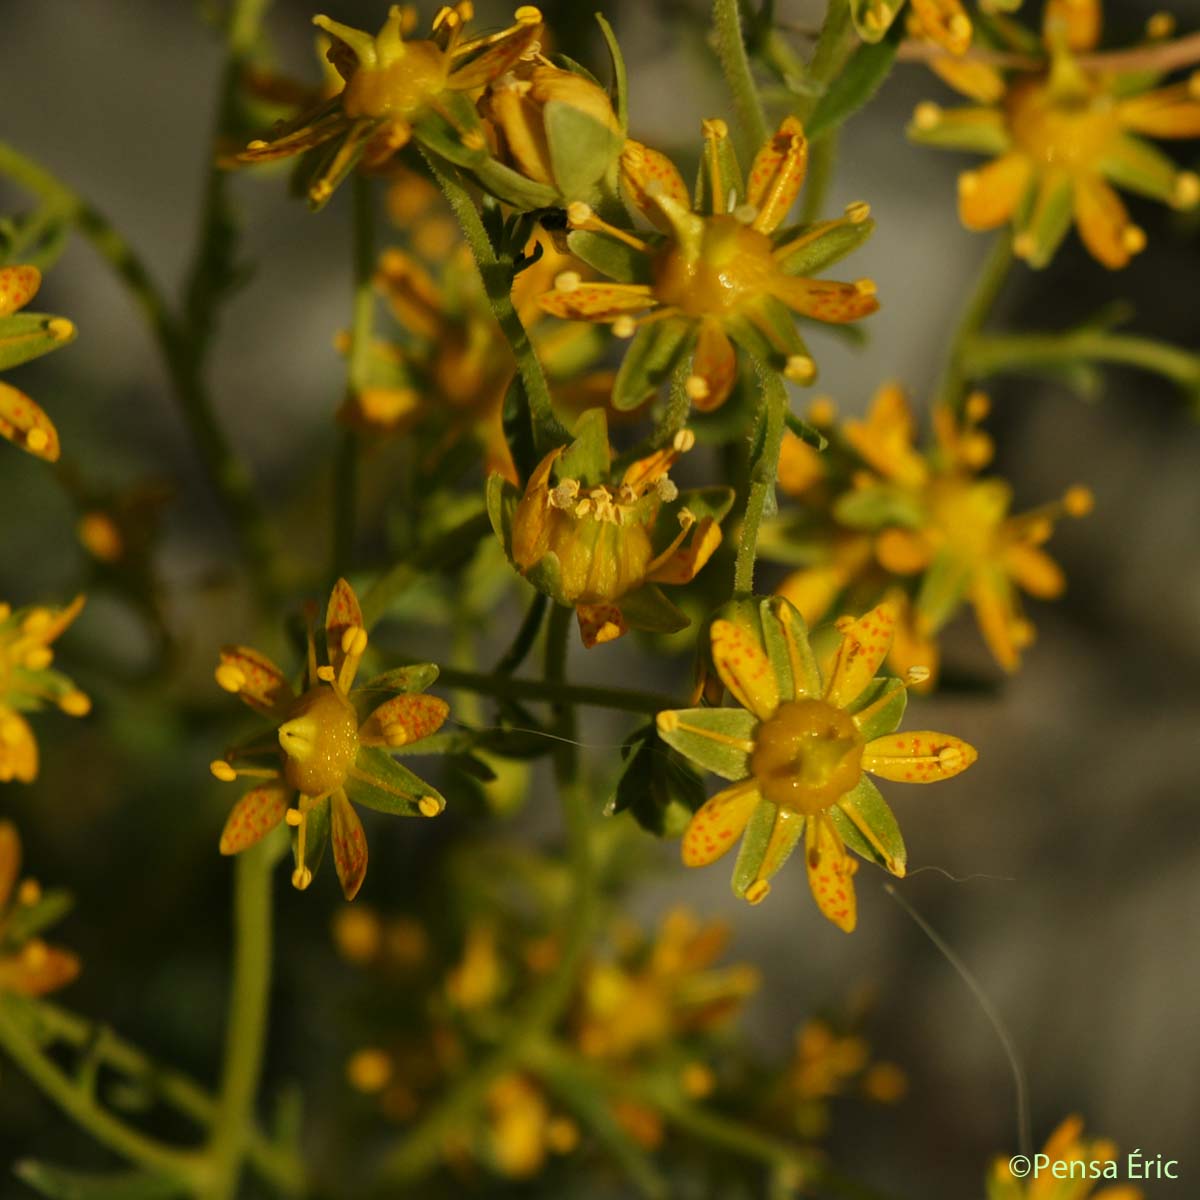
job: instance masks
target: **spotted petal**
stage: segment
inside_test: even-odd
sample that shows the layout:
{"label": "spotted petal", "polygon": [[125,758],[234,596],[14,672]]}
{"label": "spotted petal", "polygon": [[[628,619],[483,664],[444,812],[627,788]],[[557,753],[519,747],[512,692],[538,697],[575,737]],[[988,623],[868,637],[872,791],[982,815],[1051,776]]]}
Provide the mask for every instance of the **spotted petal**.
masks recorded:
{"label": "spotted petal", "polygon": [[657,302],[648,286],[640,284],[596,283],[583,283],[569,290],[555,289],[540,296],[538,303],[545,312],[564,319],[599,321],[612,320],[619,316],[642,311],[654,307]]}
{"label": "spotted petal", "polygon": [[230,691],[235,691],[245,703],[261,712],[274,713],[293,698],[293,692],[281,669],[268,657],[248,647],[231,645],[221,648],[218,681]]}
{"label": "spotted petal", "polygon": [[770,661],[762,648],[747,630],[725,619],[717,619],[711,625],[711,652],[714,665],[722,681],[738,703],[763,721],[773,715],[779,704],[779,689]]}
{"label": "spotted petal", "polygon": [[0,268],[0,318],[8,316],[25,306],[37,292],[41,282],[41,273],[36,266],[24,264]]}
{"label": "spotted petal", "polygon": [[360,819],[344,793],[339,790],[331,796],[332,812],[332,845],[336,870],[346,901],[352,901],[360,889],[366,873],[368,856],[366,839]]}
{"label": "spotted petal", "polygon": [[736,353],[732,344],[718,321],[710,319],[702,321],[692,366],[692,377],[703,381],[704,393],[693,398],[694,407],[703,412],[712,411],[724,404],[737,378],[737,364]]}
{"label": "spotted petal", "polygon": [[1118,269],[1127,265],[1134,251],[1144,240],[1137,229],[1131,225],[1128,212],[1114,189],[1098,175],[1088,173],[1077,175],[1074,185],[1074,217],[1081,238],[1093,257],[1109,269]]}
{"label": "spotted petal", "polygon": [[421,693],[399,695],[376,708],[359,730],[360,745],[400,747],[409,745],[431,735],[441,728],[449,713],[449,704],[439,697]]}
{"label": "spotted petal", "polygon": [[745,781],[715,794],[694,814],[684,833],[681,848],[682,860],[685,866],[698,867],[711,863],[727,852],[741,835],[761,797],[753,781]]}
{"label": "spotted petal", "polygon": [[282,821],[287,810],[289,792],[282,783],[272,782],[254,788],[244,794],[230,813],[221,835],[219,849],[222,855],[234,855],[257,843]]}
{"label": "spotted petal", "polygon": [[599,644],[604,644],[618,639],[628,632],[629,626],[619,606],[615,604],[578,604],[576,610],[581,637],[585,647],[590,649]]}
{"label": "spotted petal", "polygon": [[59,438],[55,427],[49,418],[35,402],[22,392],[6,383],[0,382],[0,435],[34,456],[49,462],[57,461],[60,453]]}
{"label": "spotted petal", "polygon": [[845,932],[852,932],[856,925],[856,897],[852,879],[858,865],[847,853],[841,839],[826,814],[820,814],[805,822],[806,862],[810,886],[814,899],[823,915]]}
{"label": "spotted petal", "polygon": [[979,753],[968,743],[951,735],[935,732],[906,730],[880,737],[868,743],[864,749],[862,764],[864,769],[878,776],[897,782],[928,783],[950,778],[964,771],[976,761]]}
{"label": "spotted petal", "polygon": [[816,280],[787,276],[777,276],[770,284],[771,293],[794,311],[811,319],[833,324],[843,324],[862,319],[878,310],[879,304],[872,287],[866,284]]}
{"label": "spotted petal", "polygon": [[841,642],[836,652],[825,694],[825,700],[834,707],[845,708],[852,704],[870,684],[888,652],[892,639],[895,622],[895,612],[889,603],[880,605],[857,620],[849,620],[839,626],[842,636]]}
{"label": "spotted petal", "polygon": [[776,131],[758,151],[752,165],[747,186],[747,202],[757,210],[752,228],[770,234],[778,227],[792,206],[803,184],[807,169],[808,146],[801,123],[795,116],[786,116]]}
{"label": "spotted petal", "polygon": [[[364,621],[357,597],[351,585],[343,578],[339,578],[332,589],[327,609],[325,626],[328,658],[335,674],[345,687],[352,680],[362,653],[362,649],[344,644],[350,631],[364,629]],[[348,678],[342,681],[343,667]]]}
{"label": "spotted petal", "polygon": [[622,187],[629,201],[658,228],[670,232],[673,224],[656,201],[659,196],[665,196],[686,209],[690,209],[691,201],[685,181],[673,163],[663,154],[631,139],[627,141],[620,157],[620,178]]}

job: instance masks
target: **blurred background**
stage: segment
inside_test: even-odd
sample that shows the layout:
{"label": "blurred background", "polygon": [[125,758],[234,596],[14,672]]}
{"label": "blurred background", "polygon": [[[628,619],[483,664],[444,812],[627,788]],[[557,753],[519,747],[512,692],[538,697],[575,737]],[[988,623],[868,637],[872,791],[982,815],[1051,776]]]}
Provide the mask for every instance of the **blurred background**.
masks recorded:
{"label": "blurred background", "polygon": [[[998,471],[1013,481],[1019,511],[1055,497],[1077,480],[1095,489],[1096,512],[1060,528],[1052,547],[1071,583],[1063,602],[1030,607],[1040,635],[1014,679],[998,680],[967,617],[950,633],[948,662],[988,685],[915,701],[909,724],[958,732],[982,751],[968,778],[930,790],[889,792],[911,853],[903,894],[959,952],[1008,1024],[1029,1076],[1036,1143],[1071,1111],[1121,1146],[1180,1160],[1181,1182],[1146,1185],[1148,1197],[1196,1195],[1200,1060],[1194,1020],[1200,985],[1200,833],[1193,771],[1200,723],[1200,427],[1172,386],[1150,375],[1112,370],[1092,402],[1045,381],[1008,380],[991,388]],[[127,295],[82,240],[72,240],[35,307],[70,316],[81,332],[72,348],[21,370],[17,383],[50,413],[94,485],[119,489],[151,477],[170,484],[159,563],[163,604],[179,655],[166,706],[144,675],[155,648],[127,601],[100,588],[58,655],[97,704],[83,723],[49,712],[36,721],[45,761],[36,785],[0,787],[0,813],[20,826],[31,871],[74,890],[79,904],[55,938],[81,952],[86,970],[62,999],[207,1082],[214,1080],[227,975],[230,862],[214,852],[230,796],[205,770],[229,724],[211,675],[217,645],[233,639],[284,652],[256,628],[223,522],[202,477],[151,339]],[[979,1197],[988,1160],[1015,1152],[1014,1083],[995,1033],[960,979],[868,868],[859,874],[860,930],[847,939],[818,917],[799,866],[781,873],[768,904],[751,909],[730,896],[725,866],[686,874],[668,843],[631,896],[634,914],[649,921],[680,900],[736,926],[732,957],[756,962],[765,978],[746,1025],[764,1057],[786,1057],[796,1025],[865,985],[873,990],[870,1042],[909,1073],[909,1097],[895,1109],[835,1108],[830,1152],[887,1195],[959,1200]],[[167,289],[180,285],[197,218],[221,50],[192,3],[125,0],[0,0],[0,134],[92,200],[132,240]],[[348,195],[314,218],[274,178],[236,180],[252,277],[225,311],[210,373],[219,415],[270,505],[294,560],[327,556],[332,421],[344,380],[332,339],[350,311]],[[968,160],[907,145],[902,131],[915,102],[949,96],[923,66],[900,64],[878,98],[846,127],[827,210],[869,199],[879,228],[852,267],[876,280],[883,306],[862,349],[813,335],[823,383],[845,413],[861,413],[879,382],[899,379],[923,406],[987,243],[955,219],[955,175]],[[1134,303],[1133,328],[1194,349],[1200,346],[1200,238],[1174,214],[1132,199],[1150,245],[1124,273],[1102,271],[1071,236],[1048,271],[1015,270],[992,322],[996,328],[1066,328],[1118,298]],[[349,1103],[341,1067],[349,1048],[335,1018],[343,986],[328,939],[329,919],[340,903],[331,876],[301,896],[277,878],[279,940],[266,1096],[297,1080],[306,1090],[311,1145],[319,1157],[330,1126],[321,1116]],[[701,117],[729,113],[700,2],[605,0],[630,68],[633,134],[689,161]],[[0,597],[14,603],[67,599],[89,584],[72,502],[43,463],[0,446]],[[373,821],[366,901],[388,911],[437,871],[438,853],[461,835],[555,838],[557,811],[544,780],[507,826],[453,813],[433,824]],[[20,1155],[101,1167],[109,1160],[0,1061],[0,1196],[28,1194],[2,1168]],[[315,81],[307,2],[275,0],[268,23],[284,68]],[[648,661],[632,639],[600,652],[573,651],[572,677],[618,683],[645,676]],[[543,4],[566,52],[606,72],[588,4]],[[589,710],[580,728],[598,779],[611,772],[629,722]],[[1109,6],[1106,45],[1135,41],[1153,7],[1128,0]],[[354,26],[377,27],[384,4],[331,0],[324,11]],[[506,646],[520,612],[513,603],[478,624],[483,646]],[[447,652],[443,632],[414,626],[391,635],[412,653]],[[689,665],[681,656],[645,686],[682,692]],[[779,2],[779,12],[801,29],[818,23],[821,5]],[[1200,26],[1200,2],[1176,7],[1182,33]],[[394,459],[365,469],[386,496]],[[479,4],[481,24],[504,20],[500,6]],[[0,184],[0,213],[25,200]]]}

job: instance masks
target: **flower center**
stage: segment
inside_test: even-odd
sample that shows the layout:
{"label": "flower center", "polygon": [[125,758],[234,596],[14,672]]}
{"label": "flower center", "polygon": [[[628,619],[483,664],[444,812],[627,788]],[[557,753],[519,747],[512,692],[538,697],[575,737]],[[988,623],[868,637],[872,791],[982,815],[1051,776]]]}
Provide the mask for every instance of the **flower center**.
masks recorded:
{"label": "flower center", "polygon": [[1119,131],[1117,116],[1109,96],[1093,92],[1057,92],[1047,84],[1035,82],[1014,86],[1008,100],[1009,124],[1015,145],[1042,165],[1075,168],[1093,165]]}
{"label": "flower center", "polygon": [[350,118],[411,118],[421,111],[431,97],[444,90],[448,73],[448,62],[442,50],[434,42],[419,41],[404,44],[402,56],[381,66],[357,68],[342,93],[343,110]]}
{"label": "flower center", "polygon": [[730,214],[705,218],[698,254],[674,240],[665,248],[654,263],[654,295],[662,304],[677,307],[690,316],[720,315],[735,308],[744,301],[762,293],[770,279],[778,272],[769,238]]}
{"label": "flower center", "polygon": [[357,715],[351,704],[331,687],[318,684],[298,699],[277,731],[279,742],[285,753],[284,774],[289,785],[308,796],[323,796],[342,786],[359,750]]}
{"label": "flower center", "polygon": [[1010,503],[1010,492],[1001,480],[966,481],[955,479],[940,479],[931,484],[928,493],[930,524],[956,558],[965,564],[977,564],[988,558],[993,550],[997,533]]}
{"label": "flower center", "polygon": [[809,699],[781,704],[774,716],[759,725],[750,762],[751,772],[765,798],[780,806],[805,815],[814,815],[826,809],[857,785],[860,778],[863,741],[848,714],[823,701]]}

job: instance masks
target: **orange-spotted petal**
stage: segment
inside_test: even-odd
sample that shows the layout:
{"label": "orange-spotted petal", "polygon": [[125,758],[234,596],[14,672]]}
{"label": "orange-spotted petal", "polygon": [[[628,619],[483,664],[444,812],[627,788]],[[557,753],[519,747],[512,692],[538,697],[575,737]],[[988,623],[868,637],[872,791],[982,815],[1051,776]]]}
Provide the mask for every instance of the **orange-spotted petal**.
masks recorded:
{"label": "orange-spotted petal", "polygon": [[754,637],[742,627],[724,619],[713,620],[710,633],[712,660],[721,680],[740,705],[762,720],[769,719],[775,712],[779,703],[778,684],[767,655]]}
{"label": "orange-spotted petal", "polygon": [[256,787],[245,793],[230,812],[221,835],[219,849],[222,855],[234,855],[257,843],[282,821],[287,810],[289,791],[280,783],[270,783]]}
{"label": "orange-spotted petal", "polygon": [[870,683],[887,655],[893,638],[895,623],[895,610],[888,602],[878,606],[857,620],[843,619],[839,624],[842,640],[835,654],[824,698],[833,707],[844,708],[855,700]]}
{"label": "orange-spotted petal", "polygon": [[564,289],[561,277],[556,288],[539,297],[538,303],[544,311],[560,318],[601,322],[654,307],[657,302],[650,288],[642,284],[582,283]]}
{"label": "orange-spotted petal", "polygon": [[684,833],[681,846],[682,860],[685,866],[696,867],[707,865],[724,855],[743,833],[753,811],[761,798],[754,781],[748,780],[736,784],[715,794],[693,815]]}
{"label": "orange-spotted petal", "polygon": [[851,283],[817,280],[779,275],[770,280],[769,289],[771,293],[793,310],[803,316],[827,323],[842,324],[862,319],[878,310],[879,304],[872,284],[866,281]]}
{"label": "orange-spotted petal", "polygon": [[826,814],[820,813],[807,821],[805,832],[805,855],[810,888],[821,913],[846,933],[852,932],[856,925],[856,896],[852,878],[858,866],[846,851],[841,838]]}
{"label": "orange-spotted petal", "polygon": [[272,713],[277,711],[293,698],[293,691],[282,671],[271,659],[255,650],[242,646],[225,646],[220,649],[220,664],[217,669],[217,681],[223,688],[240,696],[243,701],[260,712]]}
{"label": "orange-spotted petal", "polygon": [[1021,203],[1030,185],[1033,175],[1033,161],[1025,154],[1015,151],[1003,155],[981,167],[960,174],[958,182],[958,207],[960,220],[966,228],[978,231],[993,229],[1009,221]]}
{"label": "orange-spotted petal", "polygon": [[796,117],[788,115],[777,130],[758,151],[753,162],[747,184],[747,202],[757,210],[753,222],[753,228],[765,233],[772,233],[783,220],[792,206],[803,184],[807,169],[808,146],[801,122]]}
{"label": "orange-spotted petal", "polygon": [[352,679],[366,644],[363,616],[356,594],[350,584],[343,578],[339,578],[332,589],[327,608],[325,624],[328,657],[336,678],[344,689]]}
{"label": "orange-spotted petal", "polygon": [[620,159],[620,176],[622,187],[632,204],[657,227],[668,232],[672,229],[672,223],[656,202],[657,196],[666,196],[685,209],[691,209],[691,199],[687,186],[675,165],[663,154],[633,140],[627,140]]}
{"label": "orange-spotted petal", "polygon": [[55,462],[60,457],[60,447],[58,433],[52,421],[32,399],[17,389],[0,381],[0,435],[34,456],[49,462]]}
{"label": "orange-spotted petal", "polygon": [[581,604],[576,607],[577,618],[583,643],[588,648],[616,640],[628,632],[629,627],[619,607],[612,604],[601,604],[593,605]]}
{"label": "orange-spotted petal", "polygon": [[440,697],[418,693],[397,696],[376,708],[359,729],[359,741],[361,745],[398,747],[408,745],[431,735],[441,728],[449,713],[449,705]]}
{"label": "orange-spotted petal", "polygon": [[41,274],[37,266],[23,264],[0,268],[0,317],[7,317],[26,305],[38,291],[41,281]]}
{"label": "orange-spotted petal", "polygon": [[367,868],[368,855],[365,834],[359,817],[343,791],[334,792],[331,798],[331,839],[336,871],[346,900],[353,900],[361,887]]}
{"label": "orange-spotted petal", "polygon": [[689,380],[689,389],[696,409],[706,412],[711,411],[725,403],[737,377],[737,361],[735,349],[719,322],[711,318],[701,322],[692,368],[692,380],[701,381],[702,386]]}
{"label": "orange-spotted petal", "polygon": [[864,747],[862,765],[866,771],[892,781],[911,783],[929,783],[951,778],[970,767],[979,757],[975,748],[961,739],[944,733],[928,731],[897,731],[871,741]]}

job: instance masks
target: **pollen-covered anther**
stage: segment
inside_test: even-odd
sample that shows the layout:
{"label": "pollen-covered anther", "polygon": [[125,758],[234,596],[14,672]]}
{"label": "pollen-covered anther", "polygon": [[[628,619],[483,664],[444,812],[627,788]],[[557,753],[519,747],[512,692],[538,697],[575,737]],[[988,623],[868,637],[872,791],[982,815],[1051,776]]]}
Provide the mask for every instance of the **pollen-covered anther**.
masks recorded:
{"label": "pollen-covered anther", "polygon": [[855,281],[854,286],[857,292],[861,295],[872,296],[877,293],[877,286],[874,280],[867,278],[863,278]]}
{"label": "pollen-covered anther", "polygon": [[617,338],[624,339],[633,338],[637,328],[637,322],[633,317],[627,314],[621,314],[612,322],[611,327],[613,333]]}
{"label": "pollen-covered anther", "polygon": [[1176,175],[1173,187],[1171,202],[1174,207],[1181,209],[1193,208],[1200,200],[1200,176],[1190,171],[1181,171]]}
{"label": "pollen-covered anther", "polygon": [[232,663],[221,663],[215,670],[215,680],[220,687],[230,693],[237,694],[242,690],[247,681],[246,677],[243,671]]}
{"label": "pollen-covered anther", "polygon": [[1064,510],[1071,517],[1080,518],[1089,515],[1094,508],[1095,498],[1091,489],[1084,485],[1073,485],[1064,493],[1062,502]]}
{"label": "pollen-covered anther", "polygon": [[25,433],[25,443],[28,448],[35,452],[40,452],[46,449],[49,444],[49,437],[47,433],[39,427],[34,427]]}
{"label": "pollen-covered anther", "polygon": [[317,678],[322,681],[328,683],[332,683],[336,676],[332,666],[324,665],[317,668]]}
{"label": "pollen-covered anther", "polygon": [[304,814],[297,808],[290,808],[283,814],[283,818],[293,829],[297,829],[304,824]]}
{"label": "pollen-covered anther", "polygon": [[639,498],[638,493],[634,486],[628,483],[622,483],[618,489],[617,500],[617,504],[623,506],[629,506],[635,504]]}
{"label": "pollen-covered anther", "polygon": [[312,881],[313,875],[311,869],[306,866],[302,866],[294,869],[291,879],[292,884],[295,889],[303,891],[309,887]]}
{"label": "pollen-covered anther", "polygon": [[985,419],[990,411],[991,404],[988,395],[980,390],[975,390],[968,395],[965,402],[964,412],[969,422],[977,423]]}
{"label": "pollen-covered anther", "polygon": [[680,454],[689,452],[695,445],[695,435],[693,431],[689,429],[681,429],[675,433],[672,442],[673,449]]}
{"label": "pollen-covered anther", "polygon": [[679,720],[678,713],[672,710],[666,710],[658,713],[656,717],[656,726],[661,733],[670,733],[675,731],[679,725]]}
{"label": "pollen-covered anther", "polygon": [[695,524],[697,519],[694,513],[686,506],[680,509],[678,516],[679,523],[684,530],[688,530]]}
{"label": "pollen-covered anther", "polygon": [[400,747],[406,744],[409,739],[407,730],[402,724],[393,723],[384,726],[382,731],[387,744],[392,747]]}
{"label": "pollen-covered anther", "polygon": [[914,111],[913,118],[914,123],[918,130],[928,131],[937,127],[942,121],[943,111],[941,107],[934,102],[926,101],[917,105]]}
{"label": "pollen-covered anther", "polygon": [[565,510],[570,509],[575,503],[579,495],[580,485],[578,480],[569,478],[560,481],[556,487],[549,492],[548,500],[551,506],[557,508]]}
{"label": "pollen-covered anther", "polygon": [[700,375],[690,375],[685,382],[685,391],[689,399],[693,401],[701,401],[708,397],[710,390],[709,383]]}
{"label": "pollen-covered anther", "polygon": [[1154,40],[1160,40],[1172,36],[1176,27],[1175,17],[1169,12],[1160,11],[1151,15],[1146,22],[1145,30],[1147,38]]}
{"label": "pollen-covered anther", "polygon": [[60,341],[68,340],[75,335],[76,327],[70,320],[60,317],[54,317],[47,322],[46,330],[52,339]]}
{"label": "pollen-covered anther", "polygon": [[24,656],[22,665],[26,669],[32,671],[39,671],[49,667],[53,660],[53,650],[47,646],[37,646],[27,652]]}
{"label": "pollen-covered anther", "polygon": [[486,147],[486,141],[484,136],[480,130],[467,130],[461,134],[461,143],[465,149],[473,151],[483,151]]}
{"label": "pollen-covered anther", "polygon": [[744,894],[744,899],[751,905],[759,905],[769,894],[771,889],[768,881],[760,879],[753,882],[746,890]]}
{"label": "pollen-covered anther", "polygon": [[575,271],[563,271],[554,280],[555,290],[561,293],[568,294],[578,290],[582,283],[582,279],[579,273]]}
{"label": "pollen-covered anther", "polygon": [[417,807],[422,816],[429,818],[437,817],[443,810],[445,806],[444,800],[439,797],[431,795],[425,795],[419,799]]}
{"label": "pollen-covered anther", "polygon": [[237,777],[237,773],[234,767],[225,760],[214,760],[209,765],[210,772],[218,780],[224,782],[233,782]]}
{"label": "pollen-covered anther", "polygon": [[702,131],[705,136],[710,136],[719,139],[724,139],[728,137],[729,133],[727,124],[722,118],[704,118],[701,123]]}
{"label": "pollen-covered anther", "polygon": [[787,358],[784,370],[785,377],[792,382],[801,383],[810,382],[816,375],[816,365],[812,358],[805,355],[792,355]]}
{"label": "pollen-covered anther", "polygon": [[845,209],[845,217],[852,224],[860,224],[869,219],[871,211],[870,204],[864,201],[855,201],[847,205]]}
{"label": "pollen-covered anther", "polygon": [[250,151],[256,151],[265,149],[269,143],[262,139],[253,139],[247,143],[246,149]]}
{"label": "pollen-covered anther", "polygon": [[538,24],[542,22],[543,17],[540,9],[532,5],[522,5],[515,10],[514,19],[519,25],[527,25]]}
{"label": "pollen-covered anther", "polygon": [[1036,240],[1032,234],[1027,231],[1023,231],[1015,236],[1013,240],[1013,252],[1018,259],[1030,259],[1036,250]]}
{"label": "pollen-covered anther", "polygon": [[664,503],[672,503],[678,496],[678,487],[669,477],[663,476],[658,479],[655,483],[655,490],[660,500]]}
{"label": "pollen-covered anther", "polygon": [[49,956],[48,949],[45,942],[39,938],[34,938],[26,944],[22,952],[22,959],[23,965],[32,971],[41,970],[47,963]]}
{"label": "pollen-covered anther", "polygon": [[952,771],[960,769],[964,761],[964,756],[961,748],[954,746],[945,746],[938,751],[938,762],[940,767],[948,771]]}
{"label": "pollen-covered anther", "polygon": [[576,201],[569,204],[566,211],[568,223],[573,228],[585,228],[594,216],[594,211],[590,205],[580,201]]}

